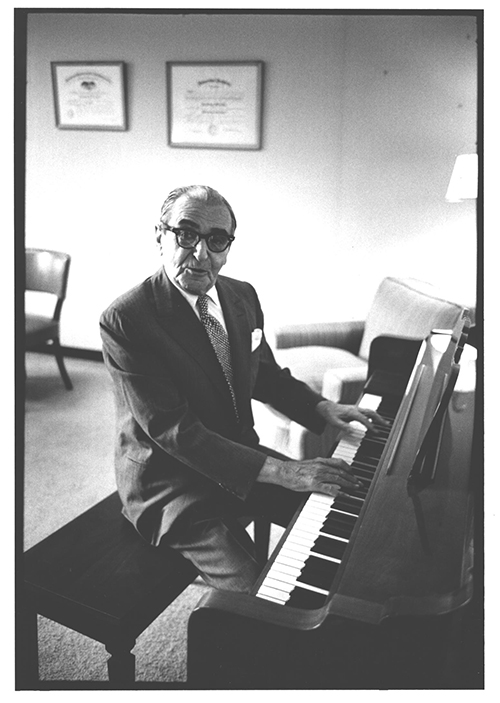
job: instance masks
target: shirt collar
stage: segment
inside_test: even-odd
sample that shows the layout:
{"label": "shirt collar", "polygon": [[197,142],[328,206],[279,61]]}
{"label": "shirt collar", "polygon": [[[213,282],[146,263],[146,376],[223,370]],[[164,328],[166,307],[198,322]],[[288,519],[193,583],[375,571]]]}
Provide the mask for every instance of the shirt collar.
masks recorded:
{"label": "shirt collar", "polygon": [[[182,289],[167,273],[167,277],[171,283],[175,286],[187,301],[194,310],[197,311],[196,304],[199,296],[194,294],[189,293]],[[216,306],[220,308],[221,307],[219,298],[217,290],[215,285],[207,291],[207,294]]]}

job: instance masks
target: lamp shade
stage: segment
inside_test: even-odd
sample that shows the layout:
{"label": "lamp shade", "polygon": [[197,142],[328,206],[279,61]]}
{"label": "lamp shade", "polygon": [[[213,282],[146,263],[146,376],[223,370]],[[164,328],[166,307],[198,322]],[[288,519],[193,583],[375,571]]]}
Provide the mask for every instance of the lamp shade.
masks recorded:
{"label": "lamp shade", "polygon": [[477,154],[462,154],[457,156],[445,198],[449,202],[460,202],[467,199],[473,199],[477,198],[478,182],[478,159]]}

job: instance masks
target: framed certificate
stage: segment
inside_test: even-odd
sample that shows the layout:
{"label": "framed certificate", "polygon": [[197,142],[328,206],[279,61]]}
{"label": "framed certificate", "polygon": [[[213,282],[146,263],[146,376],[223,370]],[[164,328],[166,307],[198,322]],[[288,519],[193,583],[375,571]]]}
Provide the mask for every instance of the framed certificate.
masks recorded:
{"label": "framed certificate", "polygon": [[56,124],[59,129],[110,130],[127,130],[125,87],[125,62],[77,62],[69,61],[67,62],[51,62]]}
{"label": "framed certificate", "polygon": [[231,62],[219,61],[215,62],[167,62],[168,143],[173,147],[190,147],[232,149],[260,149],[262,138],[262,105],[263,61],[245,61]]}

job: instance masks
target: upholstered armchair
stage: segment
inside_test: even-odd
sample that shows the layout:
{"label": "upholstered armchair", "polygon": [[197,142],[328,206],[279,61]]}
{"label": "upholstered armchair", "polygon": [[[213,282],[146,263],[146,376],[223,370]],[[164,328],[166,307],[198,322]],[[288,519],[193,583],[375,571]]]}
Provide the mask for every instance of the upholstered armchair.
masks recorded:
{"label": "upholstered armchair", "polygon": [[[340,403],[354,403],[358,400],[367,376],[369,352],[372,341],[379,336],[393,336],[417,339],[424,339],[432,329],[451,329],[465,306],[447,299],[432,285],[418,280],[387,277],[379,285],[366,320],[349,322],[333,322],[305,325],[288,325],[275,330],[275,356],[281,366],[289,368],[294,376],[306,382],[325,397]],[[267,406],[254,401],[253,407],[257,431],[263,444],[294,458],[312,458],[316,456],[328,456],[336,438],[329,428],[319,437]]]}

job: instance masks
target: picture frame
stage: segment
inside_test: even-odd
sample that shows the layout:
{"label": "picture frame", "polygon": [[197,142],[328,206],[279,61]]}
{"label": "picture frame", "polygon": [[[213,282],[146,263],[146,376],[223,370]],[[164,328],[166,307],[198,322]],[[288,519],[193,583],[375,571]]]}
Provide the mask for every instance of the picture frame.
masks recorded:
{"label": "picture frame", "polygon": [[264,65],[262,61],[173,61],[166,64],[167,78],[168,144],[173,147],[190,148],[235,149],[257,150],[262,148],[263,73]]}
{"label": "picture frame", "polygon": [[52,82],[53,88],[56,126],[60,129],[97,130],[110,130],[123,131],[127,129],[126,93],[125,82],[125,63],[121,61],[60,61],[51,63]]}

